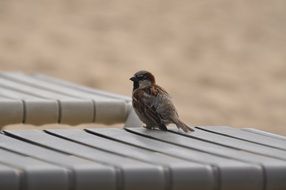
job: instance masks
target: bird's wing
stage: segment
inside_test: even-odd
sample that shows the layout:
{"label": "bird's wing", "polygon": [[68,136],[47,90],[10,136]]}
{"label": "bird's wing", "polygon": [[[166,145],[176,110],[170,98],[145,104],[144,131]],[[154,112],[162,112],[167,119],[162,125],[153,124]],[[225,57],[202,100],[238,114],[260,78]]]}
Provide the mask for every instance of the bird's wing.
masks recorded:
{"label": "bird's wing", "polygon": [[133,94],[133,104],[136,108],[136,109],[140,110],[139,112],[145,116],[143,117],[152,121],[147,122],[149,123],[153,123],[158,125],[162,124],[162,122],[159,114],[157,113],[156,108],[153,103],[155,102],[153,95],[149,93],[146,93],[147,90],[151,90],[149,89],[137,89]]}
{"label": "bird's wing", "polygon": [[162,88],[160,86],[156,86],[157,93],[156,94],[156,98],[154,98],[153,105],[156,105],[156,111],[160,116],[161,118],[165,120],[169,120],[170,118],[171,117],[178,116],[176,109],[174,105],[171,100],[171,98],[167,92]]}

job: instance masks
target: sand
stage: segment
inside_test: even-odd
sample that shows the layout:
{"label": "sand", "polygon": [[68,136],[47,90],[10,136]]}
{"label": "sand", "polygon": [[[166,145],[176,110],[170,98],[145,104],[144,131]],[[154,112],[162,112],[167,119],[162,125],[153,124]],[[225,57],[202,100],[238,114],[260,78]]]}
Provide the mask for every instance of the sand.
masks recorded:
{"label": "sand", "polygon": [[[2,0],[0,4],[0,71],[20,71],[28,73],[43,73],[92,87],[130,96],[132,87],[129,78],[136,70],[147,69],[156,75],[158,83],[170,93],[182,119],[188,123],[195,125],[226,125],[242,128],[256,128],[286,135],[286,1],[282,0],[269,1],[265,0],[243,0],[237,1],[219,0],[143,1],[125,0],[121,1],[83,0]],[[19,124],[18,128],[24,128]]]}

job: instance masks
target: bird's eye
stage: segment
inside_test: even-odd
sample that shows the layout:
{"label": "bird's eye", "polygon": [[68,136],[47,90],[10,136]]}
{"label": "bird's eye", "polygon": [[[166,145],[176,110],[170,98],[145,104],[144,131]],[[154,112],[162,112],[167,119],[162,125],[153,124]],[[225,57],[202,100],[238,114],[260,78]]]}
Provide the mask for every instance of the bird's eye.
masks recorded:
{"label": "bird's eye", "polygon": [[140,80],[144,80],[149,78],[148,77],[147,75],[142,75],[141,77],[140,75]]}
{"label": "bird's eye", "polygon": [[137,77],[139,80],[142,80],[146,78],[142,75],[141,75]]}

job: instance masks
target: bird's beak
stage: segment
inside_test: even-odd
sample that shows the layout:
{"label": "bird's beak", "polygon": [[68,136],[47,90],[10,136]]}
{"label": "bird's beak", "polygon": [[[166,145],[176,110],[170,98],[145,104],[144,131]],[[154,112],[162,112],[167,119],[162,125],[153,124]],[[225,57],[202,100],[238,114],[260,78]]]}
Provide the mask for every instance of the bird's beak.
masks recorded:
{"label": "bird's beak", "polygon": [[136,77],[132,77],[128,80],[134,81],[133,82],[137,81]]}

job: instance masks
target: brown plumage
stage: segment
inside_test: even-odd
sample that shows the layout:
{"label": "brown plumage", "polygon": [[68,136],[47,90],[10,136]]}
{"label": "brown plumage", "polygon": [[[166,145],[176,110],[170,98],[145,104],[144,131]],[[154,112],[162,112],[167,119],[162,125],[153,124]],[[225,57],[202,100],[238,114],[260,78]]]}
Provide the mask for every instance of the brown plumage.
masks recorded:
{"label": "brown plumage", "polygon": [[167,130],[167,124],[174,123],[179,128],[181,128],[184,132],[193,131],[192,129],[180,120],[174,104],[173,104],[169,95],[165,90],[156,84],[155,78],[150,72],[146,71],[140,71],[136,73],[129,79],[133,81],[133,85],[132,104],[134,109],[141,121],[146,124],[146,128],[151,129],[157,127],[162,130]]}

